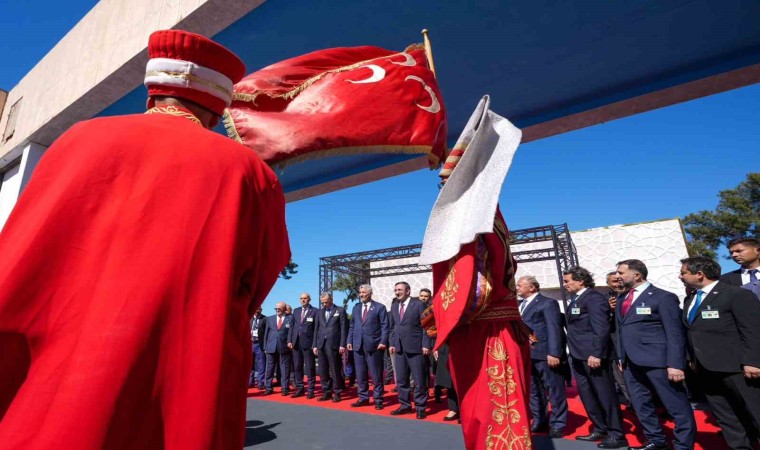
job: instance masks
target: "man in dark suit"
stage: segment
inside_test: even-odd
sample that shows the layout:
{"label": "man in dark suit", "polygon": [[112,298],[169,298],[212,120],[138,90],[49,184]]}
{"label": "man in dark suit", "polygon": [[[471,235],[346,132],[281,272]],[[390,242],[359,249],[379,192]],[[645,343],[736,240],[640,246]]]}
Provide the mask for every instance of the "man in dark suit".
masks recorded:
{"label": "man in dark suit", "polygon": [[[615,315],[617,304],[617,300],[620,295],[627,291],[623,286],[621,281],[617,274],[617,270],[607,273],[606,280],[608,291],[607,296],[611,311],[611,324],[610,335],[612,343],[612,349],[613,353],[612,358],[613,362],[618,361],[617,349],[618,343],[617,325]],[[625,382],[623,369],[621,365],[614,363],[612,365],[612,372],[618,394],[619,403],[625,404],[629,407],[631,406],[629,393]]]}
{"label": "man in dark suit", "polygon": [[252,361],[253,361],[251,373],[249,380],[249,386],[251,387],[256,383],[259,390],[264,390],[265,382],[266,357],[263,346],[266,327],[266,317],[262,313],[262,308],[258,307],[250,321],[251,338],[253,355]]}
{"label": "man in dark suit", "polygon": [[735,286],[743,286],[751,283],[760,281],[760,240],[753,238],[738,238],[729,242],[728,247],[730,255],[735,262],[740,265],[740,269],[721,275],[720,281],[727,284]]}
{"label": "man in dark suit", "polygon": [[310,295],[304,292],[300,296],[301,307],[296,308],[293,312],[294,325],[290,330],[289,341],[288,345],[293,351],[293,359],[295,378],[295,392],[292,398],[297,398],[304,395],[304,385],[303,378],[305,373],[307,380],[307,398],[314,398],[315,382],[316,373],[315,364],[315,356],[313,352],[313,342],[315,326],[315,320],[318,310],[310,305]]}
{"label": "man in dark suit", "polygon": [[696,291],[684,301],[683,320],[687,330],[687,355],[689,363],[696,374],[697,384],[704,392],[711,409],[723,432],[724,438],[731,449],[753,449],[753,443],[749,436],[757,436],[760,422],[760,326],[760,304],[751,292],[741,288],[717,281],[720,276],[720,266],[710,258],[698,256],[681,260],[680,278],[685,285]]}
{"label": "man in dark suit", "polygon": [[317,401],[326,401],[332,397],[332,401],[336,403],[341,401],[341,393],[345,388],[345,381],[342,370],[342,354],[346,352],[347,328],[347,317],[344,309],[333,304],[332,293],[326,292],[321,294],[320,301],[322,308],[317,312],[316,325],[312,347],[314,353],[318,358],[320,373],[320,378],[323,394]]}
{"label": "man in dark suit", "polygon": [[373,381],[373,396],[376,410],[383,410],[384,385],[383,380],[384,350],[388,347],[389,329],[388,316],[385,306],[371,299],[372,291],[371,285],[363,285],[359,287],[360,302],[354,306],[349,324],[347,349],[354,352],[354,366],[356,373],[358,400],[350,406],[359,407],[369,405],[369,392],[368,371]]}
{"label": "man in dark suit", "polygon": [[266,376],[265,383],[266,389],[265,394],[268,395],[273,392],[272,383],[274,376],[275,365],[278,364],[280,369],[281,379],[282,395],[285,396],[289,394],[288,383],[290,372],[292,353],[288,345],[288,337],[290,329],[293,325],[293,316],[286,314],[286,304],[283,302],[278,302],[275,307],[276,315],[268,317],[264,337],[264,349],[266,353]]}
{"label": "man in dark suit", "polygon": [[399,408],[391,412],[391,415],[398,415],[412,412],[410,397],[410,386],[409,382],[410,372],[414,383],[414,399],[418,419],[425,419],[428,395],[428,378],[425,372],[425,360],[431,351],[433,344],[421,324],[421,317],[426,305],[418,299],[410,296],[410,285],[405,282],[399,282],[394,287],[394,293],[398,301],[392,305],[390,319],[390,352],[395,356],[397,376]]}
{"label": "man in dark suit", "polygon": [[627,291],[617,299],[620,305],[616,312],[618,332],[618,355],[624,369],[627,384],[635,412],[642,426],[646,440],[643,446],[629,448],[633,450],[666,450],[670,448],[660,424],[653,393],[659,398],[667,411],[674,419],[674,449],[679,450],[693,450],[696,433],[696,423],[684,384],[685,374],[685,330],[682,322],[678,296],[672,293],[658,288],[647,281],[648,269],[641,260],[631,259],[617,263],[617,273]]}
{"label": "man in dark suit", "polygon": [[530,405],[533,418],[532,432],[539,432],[546,424],[547,403],[545,392],[549,391],[549,399],[552,409],[551,416],[548,421],[550,438],[562,438],[567,422],[568,410],[564,377],[559,368],[567,358],[565,350],[566,339],[559,306],[557,300],[541,295],[539,282],[532,276],[522,276],[516,283],[517,293],[523,300],[519,308],[523,321],[531,331],[531,374]]}
{"label": "man in dark suit", "polygon": [[582,267],[573,267],[563,272],[563,287],[572,295],[566,311],[567,334],[573,371],[576,379],[578,391],[587,414],[594,427],[590,435],[576,436],[576,440],[591,441],[601,441],[597,448],[621,448],[629,446],[623,432],[620,406],[618,402],[610,366],[611,362],[610,333],[610,307],[606,297],[593,289],[595,285],[592,274]]}

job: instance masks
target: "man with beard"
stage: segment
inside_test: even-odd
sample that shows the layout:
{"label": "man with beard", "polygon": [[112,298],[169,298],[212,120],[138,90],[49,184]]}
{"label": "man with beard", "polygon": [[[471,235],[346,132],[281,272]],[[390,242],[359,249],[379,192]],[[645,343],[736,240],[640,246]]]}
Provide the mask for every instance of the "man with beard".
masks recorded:
{"label": "man with beard", "polygon": [[647,281],[648,269],[641,260],[631,259],[618,262],[617,274],[627,292],[616,312],[618,331],[618,354],[625,372],[625,379],[637,417],[641,423],[646,440],[643,446],[629,448],[633,450],[669,450],[665,434],[661,428],[655,404],[655,396],[661,400],[665,408],[675,421],[674,446],[676,450],[688,450],[693,448],[696,434],[696,423],[684,384],[685,346],[685,331],[682,323],[678,297],[673,293],[657,288]]}
{"label": "man with beard", "polygon": [[[614,362],[619,360],[617,353],[618,340],[617,325],[615,317],[615,312],[617,304],[617,300],[619,296],[626,292],[626,290],[617,274],[617,270],[607,273],[606,282],[608,289],[608,300],[611,311],[611,324],[610,335],[612,343],[613,358]],[[630,408],[630,398],[628,390],[625,383],[624,372],[619,364],[612,364],[612,372],[619,395],[620,404],[627,404]]]}
{"label": "man with beard", "polygon": [[751,291],[760,297],[760,240],[753,238],[738,238],[729,242],[728,247],[730,255],[735,262],[740,265],[739,269],[722,275],[719,281],[735,286],[742,286]]}

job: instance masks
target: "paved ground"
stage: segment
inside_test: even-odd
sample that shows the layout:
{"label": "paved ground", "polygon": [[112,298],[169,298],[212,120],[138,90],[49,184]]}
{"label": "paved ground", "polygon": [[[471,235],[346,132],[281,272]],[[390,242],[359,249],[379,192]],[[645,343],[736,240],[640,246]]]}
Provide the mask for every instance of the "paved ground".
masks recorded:
{"label": "paved ground", "polygon": [[[245,448],[261,450],[327,449],[344,450],[362,449],[369,450],[396,450],[401,446],[406,449],[433,450],[464,449],[460,427],[453,425],[412,420],[404,420],[391,417],[379,417],[375,415],[333,410],[319,407],[292,405],[276,402],[248,399]],[[568,440],[551,440],[541,436],[534,438],[533,450],[596,450],[596,443],[584,443]]]}

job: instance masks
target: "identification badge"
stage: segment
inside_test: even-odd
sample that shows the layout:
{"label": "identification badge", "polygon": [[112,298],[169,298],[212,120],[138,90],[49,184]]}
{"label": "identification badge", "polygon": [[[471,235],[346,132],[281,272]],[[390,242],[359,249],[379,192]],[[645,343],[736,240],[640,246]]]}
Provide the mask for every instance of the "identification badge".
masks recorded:
{"label": "identification badge", "polygon": [[571,308],[571,314],[576,315],[580,314],[580,308],[576,307],[577,308]]}
{"label": "identification badge", "polygon": [[334,314],[334,317],[338,317],[340,314],[341,313],[337,312]]}
{"label": "identification badge", "polygon": [[290,328],[290,324],[285,324],[285,328]]}
{"label": "identification badge", "polygon": [[308,317],[307,319],[306,317],[306,322],[313,322],[314,320],[314,318],[312,317]]}
{"label": "identification badge", "polygon": [[651,315],[651,308],[647,307],[637,307],[636,310],[636,314],[641,315]]}
{"label": "identification badge", "polygon": [[702,319],[718,319],[719,317],[719,311],[708,310],[706,311],[702,311],[701,314]]}
{"label": "identification badge", "polygon": [[257,329],[253,331],[252,335],[257,338],[259,337],[259,330]]}

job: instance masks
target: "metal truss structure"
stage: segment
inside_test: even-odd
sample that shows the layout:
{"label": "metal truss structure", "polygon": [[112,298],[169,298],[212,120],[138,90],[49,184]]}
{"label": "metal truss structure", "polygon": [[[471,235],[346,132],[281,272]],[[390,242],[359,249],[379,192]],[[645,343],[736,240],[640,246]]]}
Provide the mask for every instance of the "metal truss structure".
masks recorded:
{"label": "metal truss structure", "polygon": [[[371,267],[371,262],[419,257],[423,244],[410,245],[325,257],[320,258],[319,275],[319,284],[320,292],[330,291],[337,277],[351,275],[358,284],[369,283],[372,278],[383,276],[412,274],[429,272],[433,269],[428,265],[400,264],[383,267]],[[566,223],[559,225],[550,225],[510,231],[510,245],[515,246],[522,244],[532,244],[530,249],[513,251],[513,256],[518,262],[548,261],[553,259],[556,263],[559,285],[562,286],[562,272],[571,267],[578,265],[578,256]],[[566,300],[566,292],[562,289],[563,300]]]}

